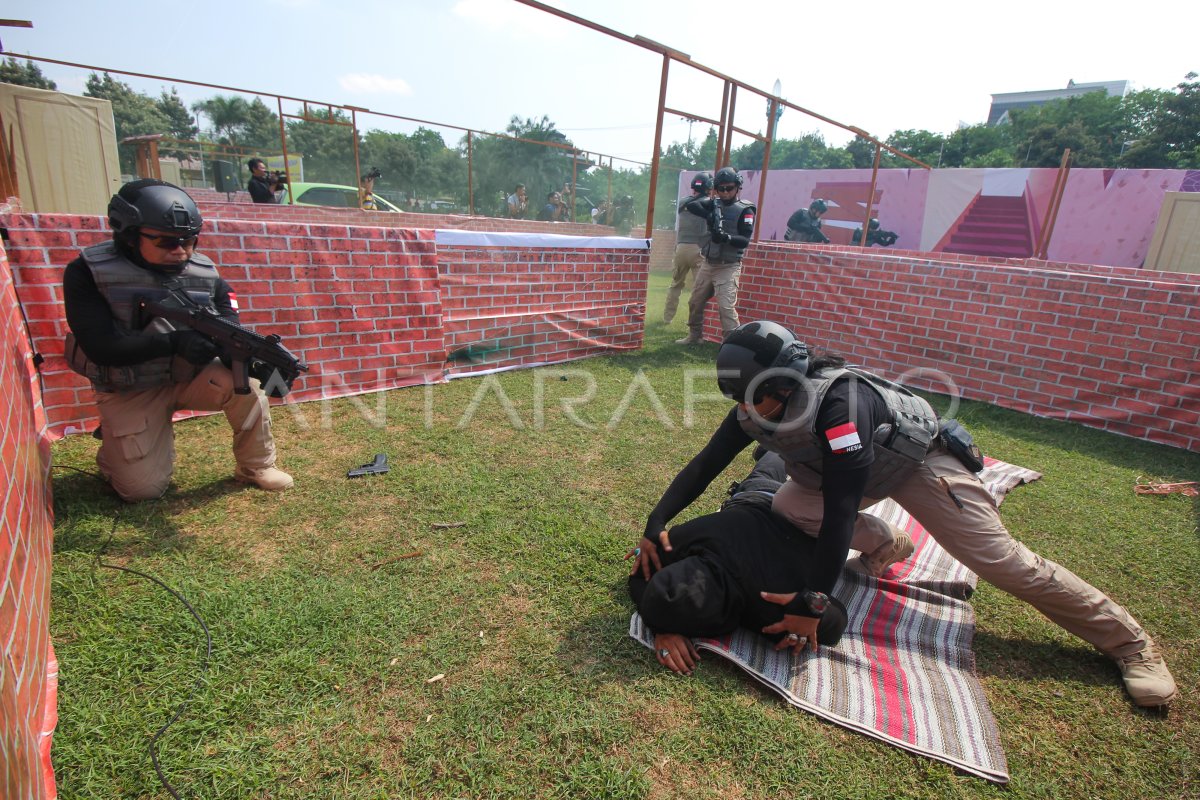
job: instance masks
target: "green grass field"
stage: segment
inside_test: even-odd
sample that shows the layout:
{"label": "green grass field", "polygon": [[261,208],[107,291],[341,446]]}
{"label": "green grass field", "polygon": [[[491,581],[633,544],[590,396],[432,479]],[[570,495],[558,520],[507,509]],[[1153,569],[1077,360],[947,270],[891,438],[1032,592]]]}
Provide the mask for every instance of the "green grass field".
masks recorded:
{"label": "green grass field", "polygon": [[[330,403],[274,410],[281,465],[297,477],[296,489],[276,496],[233,484],[226,422],[213,417],[179,423],[176,482],[163,500],[127,507],[93,476],[56,469],[52,632],[62,671],[54,760],[61,798],[165,798],[146,748],[201,675],[204,635],[184,606],[152,582],[98,566],[100,560],[156,575],[188,598],[212,631],[212,659],[189,708],[158,742],[163,771],[185,798],[1005,798],[1193,798],[1200,795],[1200,610],[1198,500],[1180,495],[1136,496],[1137,481],[1200,478],[1200,456],[970,402],[958,413],[990,455],[1044,472],[1045,478],[1011,493],[1002,513],[1017,538],[1095,583],[1132,611],[1160,642],[1183,694],[1168,714],[1133,708],[1111,662],[986,583],[975,593],[978,669],[1000,727],[1013,781],[1002,789],[795,711],[710,655],[691,678],[674,677],[626,635],[630,611],[622,555],[639,538],[646,516],[677,469],[698,450],[729,406],[712,398],[695,403],[694,424],[685,427],[684,384],[712,393],[713,344],[687,349],[672,344],[685,328],[660,324],[666,277],[651,279],[644,351]],[[97,441],[80,435],[54,445],[55,463],[93,471]],[[378,453],[388,453],[391,472],[348,481],[345,472]],[[714,510],[725,477],[688,514]],[[745,453],[729,476],[739,478],[750,462]]]}

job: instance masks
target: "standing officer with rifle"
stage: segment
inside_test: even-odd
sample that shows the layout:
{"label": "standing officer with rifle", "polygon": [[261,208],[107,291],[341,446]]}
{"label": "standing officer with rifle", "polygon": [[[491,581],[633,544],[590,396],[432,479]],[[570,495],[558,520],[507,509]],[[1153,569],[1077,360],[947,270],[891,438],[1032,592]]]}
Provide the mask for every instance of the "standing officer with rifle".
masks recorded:
{"label": "standing officer with rifle", "polygon": [[702,334],[704,310],[709,298],[716,297],[723,334],[729,334],[739,323],[736,305],[743,253],[750,243],[756,211],[755,205],[737,198],[744,179],[735,169],[728,166],[718,169],[713,182],[717,193],[715,198],[698,196],[684,204],[683,210],[708,220],[708,230],[701,243],[702,260],[694,279],[694,286],[689,300],[688,335],[676,344],[697,344],[703,340]]}
{"label": "standing officer with rifle", "polygon": [[[202,220],[197,206],[183,190],[166,182],[146,178],[125,184],[111,200],[107,212],[114,239],[85,249],[64,271],[63,286],[68,332],[64,355],[70,367],[92,381],[104,436],[97,457],[98,469],[126,502],[157,498],[166,492],[174,467],[173,412],[185,409],[223,411],[233,429],[234,479],[276,492],[293,486],[293,478],[277,468],[268,402],[259,380],[266,381],[275,396],[284,395],[299,372],[306,369],[272,337],[263,337],[237,325],[237,299],[210,259],[196,252]],[[185,320],[188,313],[203,315],[210,324],[210,336],[154,313],[155,306],[171,307],[170,316]],[[221,347],[211,334],[232,331],[230,342]],[[238,376],[217,358],[231,359]]]}
{"label": "standing officer with rifle", "polygon": [[679,299],[689,274],[697,275],[701,260],[700,244],[707,235],[706,219],[690,213],[684,213],[686,205],[694,199],[710,197],[713,186],[713,175],[708,172],[700,172],[692,180],[690,186],[692,193],[680,199],[677,206],[677,237],[673,263],[672,281],[668,289],[663,318],[664,323],[669,324],[673,319],[677,311]]}

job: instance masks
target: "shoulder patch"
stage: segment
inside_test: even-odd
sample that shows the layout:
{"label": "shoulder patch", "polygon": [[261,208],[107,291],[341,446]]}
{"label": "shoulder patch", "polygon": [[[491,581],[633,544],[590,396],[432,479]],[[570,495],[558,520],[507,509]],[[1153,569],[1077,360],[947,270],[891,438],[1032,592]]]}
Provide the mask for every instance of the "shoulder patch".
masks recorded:
{"label": "shoulder patch", "polygon": [[826,430],[824,434],[834,454],[862,450],[862,445],[855,423],[851,421]]}

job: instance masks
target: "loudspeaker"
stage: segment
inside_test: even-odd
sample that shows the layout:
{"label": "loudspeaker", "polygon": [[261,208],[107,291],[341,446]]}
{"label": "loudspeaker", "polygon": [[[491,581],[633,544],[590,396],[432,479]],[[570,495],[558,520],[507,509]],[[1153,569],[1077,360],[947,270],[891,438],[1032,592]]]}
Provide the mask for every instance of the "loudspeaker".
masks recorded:
{"label": "loudspeaker", "polygon": [[221,192],[231,193],[241,190],[239,171],[235,163],[222,160],[214,160],[212,164],[216,191]]}

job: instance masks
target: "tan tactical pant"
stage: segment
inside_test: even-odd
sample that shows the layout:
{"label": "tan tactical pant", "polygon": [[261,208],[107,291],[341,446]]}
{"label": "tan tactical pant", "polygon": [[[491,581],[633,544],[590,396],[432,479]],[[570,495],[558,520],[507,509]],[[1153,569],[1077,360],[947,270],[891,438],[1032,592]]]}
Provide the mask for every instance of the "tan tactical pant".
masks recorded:
{"label": "tan tactical pant", "polygon": [[700,265],[701,255],[699,244],[693,243],[681,243],[676,246],[674,257],[672,281],[668,290],[663,318],[664,323],[670,323],[676,314],[680,297],[689,273],[697,273]]}
{"label": "tan tactical pant", "polygon": [[130,502],[156,498],[164,494],[172,476],[175,456],[172,414],[178,410],[223,411],[233,431],[233,453],[237,466],[252,470],[274,466],[276,457],[268,401],[257,380],[249,381],[253,392],[244,395],[234,394],[232,373],[218,361],[204,368],[191,382],[167,385],[147,390],[111,393],[95,392],[95,398],[99,408],[103,442],[97,454],[97,465],[120,496]]}
{"label": "tan tactical pant", "polygon": [[[949,554],[994,586],[1032,605],[1057,625],[1087,641],[1106,654],[1117,658],[1141,651],[1149,639],[1139,624],[1124,608],[1066,568],[1038,556],[1012,537],[1001,522],[995,499],[976,475],[970,472],[953,456],[937,445],[900,487],[889,495],[918,521]],[[816,536],[824,513],[820,489],[807,489],[789,479],[776,493],[772,509],[811,535]],[[857,517],[851,547],[868,552],[891,539],[897,529],[881,519],[861,512]],[[878,499],[865,499],[862,507],[875,503]]]}
{"label": "tan tactical pant", "polygon": [[696,274],[693,288],[689,301],[689,313],[688,324],[691,336],[699,338],[702,333],[705,307],[709,299],[715,297],[723,334],[727,335],[740,324],[736,308],[741,269],[741,263],[731,264],[711,264],[706,258],[701,257],[700,266]]}

